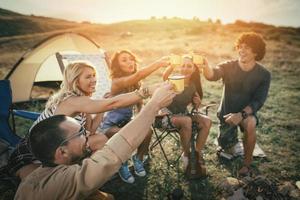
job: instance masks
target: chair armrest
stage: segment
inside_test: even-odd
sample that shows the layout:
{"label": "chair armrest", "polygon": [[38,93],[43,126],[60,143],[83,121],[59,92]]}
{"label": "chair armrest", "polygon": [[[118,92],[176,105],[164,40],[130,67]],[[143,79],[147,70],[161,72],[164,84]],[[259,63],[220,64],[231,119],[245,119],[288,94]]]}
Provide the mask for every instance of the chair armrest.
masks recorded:
{"label": "chair armrest", "polygon": [[23,110],[17,110],[13,109],[13,114],[20,117],[34,121],[39,117],[40,113],[36,112],[27,111]]}
{"label": "chair armrest", "polygon": [[216,103],[212,103],[212,104],[205,105],[202,109],[206,110],[205,111],[205,114],[208,115],[208,112],[211,107],[217,106],[217,104]]}

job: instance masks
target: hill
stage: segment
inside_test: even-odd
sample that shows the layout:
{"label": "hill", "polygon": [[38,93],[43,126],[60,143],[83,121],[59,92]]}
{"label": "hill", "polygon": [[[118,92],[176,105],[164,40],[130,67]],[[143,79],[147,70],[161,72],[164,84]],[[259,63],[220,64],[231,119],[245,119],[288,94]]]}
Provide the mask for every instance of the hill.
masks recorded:
{"label": "hill", "polygon": [[[192,50],[196,50],[203,53],[211,65],[236,57],[234,46],[235,39],[241,32],[250,31],[261,33],[267,42],[267,53],[262,63],[272,74],[271,86],[267,101],[258,114],[259,120],[257,139],[259,144],[268,156],[267,160],[256,159],[252,166],[258,174],[277,180],[276,185],[293,184],[300,180],[299,159],[300,147],[300,109],[299,104],[300,80],[300,28],[280,27],[255,22],[247,23],[239,20],[231,24],[224,25],[219,21],[202,21],[198,19],[189,20],[176,18],[169,19],[165,18],[158,19],[154,18],[147,20],[136,20],[103,25],[104,24],[77,23],[51,18],[24,15],[0,9],[0,77],[3,78],[22,54],[39,42],[54,33],[71,31],[85,34],[93,39],[103,47],[110,55],[114,52],[121,49],[129,49],[137,55],[140,61],[139,66],[143,66],[172,53],[184,54]],[[154,149],[151,153],[152,159],[147,167],[147,178],[137,178],[137,183],[131,185],[118,181],[113,180],[105,189],[115,195],[116,199],[164,199],[175,187],[180,186],[184,191],[185,199],[224,199],[228,197],[219,188],[220,182],[230,176],[235,177],[241,164],[241,159],[237,159],[232,162],[221,163],[216,154],[216,148],[214,141],[218,133],[218,121],[216,117],[216,108],[211,108],[209,115],[214,122],[204,152],[209,177],[204,180],[189,182],[182,176],[183,172],[182,168],[178,169],[167,167],[159,148]],[[204,93],[203,103],[219,102],[222,92],[222,82],[210,82],[202,78]],[[180,151],[171,140],[164,144],[169,156],[175,161]],[[24,121],[17,119],[18,134],[26,134],[32,122]],[[152,83],[161,81],[162,68],[147,78],[144,83]],[[44,105],[33,105],[28,109],[41,111]],[[274,187],[270,187],[271,191],[264,191],[264,193],[274,193]],[[287,195],[288,191],[284,188],[283,192]],[[259,188],[255,192],[264,190]]]}
{"label": "hill", "polygon": [[39,33],[62,29],[71,28],[78,26],[78,23],[68,21],[64,20],[56,19],[45,17],[30,15],[31,16],[21,14],[0,8],[0,37],[5,36],[11,36],[22,35],[26,34]]}

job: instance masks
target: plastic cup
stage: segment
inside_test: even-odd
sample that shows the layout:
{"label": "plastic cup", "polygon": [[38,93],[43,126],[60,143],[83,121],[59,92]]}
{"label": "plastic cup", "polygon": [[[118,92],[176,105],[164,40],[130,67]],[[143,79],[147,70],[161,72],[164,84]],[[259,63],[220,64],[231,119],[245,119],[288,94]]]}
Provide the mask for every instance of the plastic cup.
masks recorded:
{"label": "plastic cup", "polygon": [[204,60],[202,56],[200,55],[193,55],[193,63],[201,65],[204,64]]}
{"label": "plastic cup", "polygon": [[168,78],[170,82],[174,85],[174,88],[176,92],[182,92],[184,89],[184,80],[185,76],[181,75],[173,75]]}
{"label": "plastic cup", "polygon": [[170,61],[171,65],[176,66],[180,66],[182,63],[182,57],[178,55],[171,55],[170,57]]}

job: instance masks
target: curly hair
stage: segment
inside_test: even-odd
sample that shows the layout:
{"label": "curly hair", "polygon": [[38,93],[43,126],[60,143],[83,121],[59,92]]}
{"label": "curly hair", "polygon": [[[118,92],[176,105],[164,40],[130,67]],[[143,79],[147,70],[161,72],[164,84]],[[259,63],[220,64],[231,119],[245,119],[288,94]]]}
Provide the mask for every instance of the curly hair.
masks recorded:
{"label": "curly hair", "polygon": [[246,33],[242,33],[238,38],[236,41],[235,45],[236,49],[243,43],[250,47],[252,50],[256,55],[255,60],[258,61],[262,60],[264,58],[266,50],[266,44],[261,35],[253,32],[250,32]]}

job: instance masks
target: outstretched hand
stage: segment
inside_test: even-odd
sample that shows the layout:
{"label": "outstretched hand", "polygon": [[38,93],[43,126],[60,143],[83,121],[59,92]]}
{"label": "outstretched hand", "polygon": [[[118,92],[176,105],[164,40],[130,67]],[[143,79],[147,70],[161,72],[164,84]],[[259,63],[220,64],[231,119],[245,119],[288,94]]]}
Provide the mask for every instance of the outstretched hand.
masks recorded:
{"label": "outstretched hand", "polygon": [[196,66],[197,66],[199,70],[201,70],[208,67],[209,65],[207,60],[204,56],[203,58],[203,63],[201,64],[196,64]]}
{"label": "outstretched hand", "polygon": [[156,61],[157,65],[160,67],[166,67],[170,65],[170,60],[168,56],[165,56]]}
{"label": "outstretched hand", "polygon": [[164,82],[155,90],[150,101],[152,101],[157,104],[157,105],[159,108],[160,109],[167,106],[172,103],[173,99],[174,98],[176,94],[174,90],[173,89],[173,85],[167,82]]}

